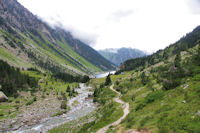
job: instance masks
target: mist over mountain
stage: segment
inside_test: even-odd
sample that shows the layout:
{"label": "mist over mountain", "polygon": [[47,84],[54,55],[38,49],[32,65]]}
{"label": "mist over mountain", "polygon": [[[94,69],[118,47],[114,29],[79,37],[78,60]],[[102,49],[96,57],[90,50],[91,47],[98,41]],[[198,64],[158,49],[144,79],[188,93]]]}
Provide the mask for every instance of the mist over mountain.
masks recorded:
{"label": "mist over mountain", "polygon": [[[200,22],[197,16],[193,19],[188,15],[184,5],[181,6],[182,0],[172,1],[145,0],[139,1],[135,1],[129,0],[125,2],[121,0],[117,1],[113,0],[106,1],[90,0],[61,0],[57,1],[39,0],[24,0],[31,6],[25,6],[27,9],[17,2],[22,0],[0,0],[0,133],[8,132],[45,133],[106,133],[116,132],[123,133],[133,132],[142,133],[199,133],[200,127],[200,26],[198,26],[192,31],[188,33],[172,44],[167,41],[172,39],[170,36],[174,37],[185,34],[185,30],[178,33],[176,29],[179,25],[183,25],[183,30],[185,26],[193,26]],[[62,12],[64,16],[60,16],[59,24],[53,25],[40,15],[44,11],[53,16],[52,13],[57,13],[58,9]],[[193,8],[190,12],[196,15],[199,13],[199,0],[188,0]],[[168,46],[150,55],[146,51],[151,51],[163,46]],[[94,34],[91,36],[90,34],[92,25],[94,26]],[[31,13],[35,12],[31,8],[38,11],[38,17]],[[71,25],[62,20],[70,21],[77,25]],[[53,17],[50,19],[55,22],[58,20]],[[105,49],[97,51],[92,48],[101,49]],[[124,10],[120,10],[125,3]],[[83,15],[90,15],[89,19]],[[133,8],[138,2],[142,2]],[[143,8],[146,12],[140,12]],[[32,2],[36,2],[34,7]],[[48,8],[50,4],[53,8]],[[94,11],[98,8],[98,13]],[[107,19],[103,21],[102,17]],[[174,23],[178,24],[172,27]]]}
{"label": "mist over mountain", "polygon": [[118,66],[120,66],[121,63],[129,59],[132,59],[145,56],[146,54],[147,56],[147,53],[138,49],[128,48],[122,48],[116,49],[118,48],[114,49],[116,48],[108,48],[110,49],[99,50],[98,52],[107,59]]}
{"label": "mist over mountain", "polygon": [[[2,41],[1,45],[0,50],[8,55],[13,56],[13,58],[20,58],[15,60],[15,62],[4,55],[0,53],[0,58],[8,61],[14,65],[22,68],[26,68],[31,66],[38,67],[41,69],[53,72],[57,72],[80,73],[92,73],[96,71],[106,71],[115,69],[114,65],[103,57],[96,51],[88,45],[72,36],[71,33],[65,30],[60,27],[55,27],[53,28],[44,22],[34,15],[15,0],[0,0],[0,37]],[[22,62],[23,62],[28,65],[23,65]]]}

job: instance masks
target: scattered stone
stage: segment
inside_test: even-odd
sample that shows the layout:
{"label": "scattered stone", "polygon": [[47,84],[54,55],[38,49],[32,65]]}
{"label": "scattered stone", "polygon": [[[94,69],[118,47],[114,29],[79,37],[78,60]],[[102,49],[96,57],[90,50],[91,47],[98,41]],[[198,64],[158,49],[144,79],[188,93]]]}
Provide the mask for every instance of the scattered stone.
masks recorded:
{"label": "scattered stone", "polygon": [[186,83],[183,87],[183,89],[187,89],[188,87],[188,85]]}
{"label": "scattered stone", "polygon": [[23,117],[23,115],[21,114],[19,114],[18,117]]}
{"label": "scattered stone", "polygon": [[183,99],[182,103],[186,103],[185,99],[184,101]]}
{"label": "scattered stone", "polygon": [[39,83],[44,83],[44,79],[41,79],[40,78]]}
{"label": "scattered stone", "polygon": [[13,120],[12,119],[12,123],[15,123],[17,121]]}
{"label": "scattered stone", "polygon": [[0,92],[0,102],[7,102],[8,101],[8,97],[1,91]]}
{"label": "scattered stone", "polygon": [[200,110],[196,112],[196,115],[200,117]]}

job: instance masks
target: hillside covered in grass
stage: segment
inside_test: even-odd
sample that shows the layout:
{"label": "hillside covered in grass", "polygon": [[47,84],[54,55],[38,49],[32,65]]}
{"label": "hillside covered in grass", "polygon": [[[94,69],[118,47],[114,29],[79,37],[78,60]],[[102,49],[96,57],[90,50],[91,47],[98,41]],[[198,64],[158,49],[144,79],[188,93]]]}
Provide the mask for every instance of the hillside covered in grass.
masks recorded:
{"label": "hillside covered in grass", "polygon": [[46,73],[40,71],[35,68],[30,68],[27,70],[21,70],[12,66],[10,66],[7,62],[0,60],[0,92],[2,92],[8,96],[7,100],[3,102],[0,102],[0,132],[10,131],[11,130],[13,131],[23,126],[28,125],[33,125],[37,123],[42,119],[49,117],[53,117],[62,115],[62,114],[67,112],[71,109],[68,105],[68,99],[70,99],[77,96],[78,94],[75,88],[79,88],[79,82],[87,82],[88,78],[86,80],[85,76],[73,76],[68,74],[60,75],[53,75],[50,73],[44,72]]}
{"label": "hillside covered in grass", "polygon": [[188,50],[188,52],[182,52],[176,56],[174,60],[149,67],[140,71],[135,70],[131,71],[125,73],[126,77],[122,78],[118,78],[118,76],[113,76],[114,79],[117,78],[115,82],[115,89],[123,94],[122,99],[127,102],[129,102],[131,110],[129,115],[127,117],[121,124],[124,130],[133,129],[147,131],[164,133],[171,132],[200,132],[200,113],[199,115],[200,107],[200,83],[199,85],[200,77],[200,67],[199,62],[200,48],[198,44],[197,46],[193,48]]}
{"label": "hillside covered in grass", "polygon": [[[112,84],[114,84],[114,89],[121,93],[121,99],[127,103],[129,103],[130,108],[130,112],[126,118],[118,125],[110,127],[107,131],[107,133],[122,133],[138,131],[139,132],[167,133],[171,132],[192,133],[198,133],[200,129],[200,60],[199,27],[176,43],[161,51],[149,56],[127,61],[133,65],[128,68],[128,64],[124,63],[126,65],[114,75],[110,76]],[[104,93],[108,86],[105,86],[106,78],[102,78],[100,79],[92,79],[89,83],[95,87],[93,98],[94,98],[94,102],[100,103],[100,109],[105,107],[108,100],[104,100],[109,97],[111,93]],[[97,126],[99,121],[105,117],[102,117],[108,114],[106,111],[100,113],[100,117],[96,117],[95,124],[89,123],[83,125],[81,129],[87,129],[86,132],[92,132],[103,127],[104,126]],[[170,56],[155,58],[161,53],[168,53]],[[148,59],[153,59],[158,62],[153,63]],[[140,64],[144,58],[145,65]],[[121,112],[117,108],[114,112]],[[181,48],[187,46],[189,47],[187,49]],[[114,96],[110,101],[114,102]],[[97,129],[95,130],[89,130],[91,129]],[[64,130],[65,126],[62,127]],[[113,115],[109,115],[108,117]]]}
{"label": "hillside covered in grass", "polygon": [[199,44],[200,38],[200,26],[197,26],[192,32],[187,34],[187,35],[183,37],[178,41],[175,43],[170,45],[166,48],[164,50],[160,50],[153,54],[149,56],[140,58],[132,59],[128,60],[123,63],[122,63],[121,67],[121,71],[127,71],[135,69],[142,69],[152,65],[154,65],[163,61],[166,61],[175,55],[183,51],[187,51],[188,49],[192,48],[198,44]]}
{"label": "hillside covered in grass", "polygon": [[37,67],[42,70],[53,72],[65,72],[73,74],[90,74],[95,72],[112,70],[116,68],[113,64],[100,55],[100,54],[90,47],[79,40],[75,39],[70,33],[58,27],[53,29],[45,23],[40,20],[21,5],[15,0],[6,0],[8,1],[1,0],[0,3],[0,58],[8,61],[8,63],[18,67],[24,68],[28,68],[32,66]]}

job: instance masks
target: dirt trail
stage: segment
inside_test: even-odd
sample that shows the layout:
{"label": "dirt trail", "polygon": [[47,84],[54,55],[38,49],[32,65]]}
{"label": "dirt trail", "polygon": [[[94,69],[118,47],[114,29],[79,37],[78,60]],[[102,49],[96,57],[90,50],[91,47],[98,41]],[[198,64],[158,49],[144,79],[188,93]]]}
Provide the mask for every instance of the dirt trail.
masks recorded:
{"label": "dirt trail", "polygon": [[[130,111],[129,108],[129,103],[127,103],[123,101],[120,99],[121,95],[121,93],[120,93],[114,89],[113,88],[114,84],[110,86],[110,89],[118,94],[118,95],[115,99],[114,98],[115,102],[122,104],[123,110],[124,113],[122,117],[121,117],[116,121],[98,130],[97,133],[105,133],[108,129],[110,126],[114,126],[119,125],[124,118],[128,115]],[[135,133],[137,133],[136,131]]]}

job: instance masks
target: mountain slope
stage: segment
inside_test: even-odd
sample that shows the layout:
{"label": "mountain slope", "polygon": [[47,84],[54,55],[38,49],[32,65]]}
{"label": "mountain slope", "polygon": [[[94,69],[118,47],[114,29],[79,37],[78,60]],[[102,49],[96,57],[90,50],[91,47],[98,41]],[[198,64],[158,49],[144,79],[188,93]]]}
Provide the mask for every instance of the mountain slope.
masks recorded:
{"label": "mountain slope", "polygon": [[[20,57],[28,65],[18,64],[18,66],[27,68],[29,66],[36,66],[42,69],[48,70],[52,72],[59,71],[65,71],[73,73],[90,73],[103,70],[104,71],[115,69],[115,66],[96,52],[95,50],[91,48],[87,45],[78,40],[73,38],[69,32],[67,32],[60,28],[53,29],[43,22],[36,17],[21,5],[15,0],[11,0],[3,1],[5,0],[0,0],[0,23],[1,45],[0,49],[5,52],[11,56],[18,58]],[[0,55],[0,57],[5,59],[5,55]],[[10,62],[16,65],[12,60],[7,59]]]}
{"label": "mountain slope", "polygon": [[142,51],[137,49],[127,48],[121,48],[119,49],[111,49],[99,50],[98,52],[107,59],[118,66],[120,66],[121,63],[129,59],[141,57],[146,55],[146,53]]}
{"label": "mountain slope", "polygon": [[[176,43],[170,46],[165,49],[154,54],[146,57],[130,60],[129,64],[125,64],[121,71],[126,71],[122,74],[110,75],[115,90],[121,93],[121,99],[129,104],[130,108],[130,111],[126,118],[119,124],[108,129],[108,132],[132,132],[165,133],[173,133],[177,132],[186,133],[198,133],[200,130],[200,86],[200,40],[199,42],[200,34],[200,30],[198,26],[197,28]],[[104,93],[108,90],[108,86],[105,86],[106,78],[102,79],[93,79],[89,82],[95,87],[94,100],[100,103],[102,108],[106,108],[109,102],[112,103],[116,99],[110,100],[106,100],[107,104],[102,102],[112,93]],[[106,123],[107,121],[104,117],[105,115],[107,119],[116,118],[104,111],[98,113],[103,117],[98,117],[93,121],[84,125],[79,132],[85,129],[85,132],[93,132],[107,125],[98,124],[99,122]],[[169,56],[158,56],[161,52],[165,53]],[[115,114],[116,113],[121,111],[118,109],[114,109]],[[109,111],[113,112],[111,106]],[[153,58],[155,62],[151,62]],[[109,125],[111,122],[106,124]]]}
{"label": "mountain slope", "polygon": [[185,36],[175,43],[169,46],[163,50],[160,50],[153,54],[152,55],[140,58],[132,59],[125,61],[121,66],[121,71],[124,71],[136,69],[140,67],[140,68],[144,68],[155,64],[165,60],[169,59],[176,54],[181,52],[182,51],[187,51],[188,49],[193,47],[197,45],[200,41],[200,26],[198,26],[190,33],[189,33]]}

